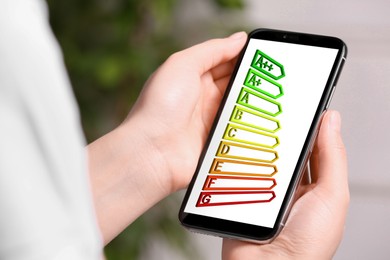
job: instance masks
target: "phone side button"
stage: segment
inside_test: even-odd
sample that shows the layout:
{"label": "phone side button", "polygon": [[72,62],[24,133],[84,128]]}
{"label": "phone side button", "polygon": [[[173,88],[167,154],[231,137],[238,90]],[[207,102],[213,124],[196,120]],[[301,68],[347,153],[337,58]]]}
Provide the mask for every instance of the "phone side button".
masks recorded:
{"label": "phone side button", "polygon": [[334,87],[336,86],[333,86],[330,96],[327,102],[325,110],[326,108],[327,110],[329,106],[334,94],[336,88]]}

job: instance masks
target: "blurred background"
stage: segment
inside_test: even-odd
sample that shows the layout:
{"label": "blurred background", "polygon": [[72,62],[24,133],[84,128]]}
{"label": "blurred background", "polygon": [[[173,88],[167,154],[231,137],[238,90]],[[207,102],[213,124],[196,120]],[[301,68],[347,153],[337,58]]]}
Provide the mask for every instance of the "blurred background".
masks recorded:
{"label": "blurred background", "polygon": [[[347,61],[331,106],[341,112],[343,119],[343,134],[349,157],[351,203],[344,238],[334,259],[389,259],[390,247],[386,245],[390,238],[390,225],[386,224],[390,216],[390,176],[388,166],[390,159],[390,140],[388,115],[390,110],[390,4],[385,0],[361,1],[311,1],[307,0],[285,1],[241,0],[79,0],[56,1],[48,0],[52,27],[62,47],[67,67],[81,111],[83,125],[88,141],[92,141],[111,130],[123,120],[131,108],[148,76],[172,53],[210,38],[224,37],[238,30],[250,31],[255,28],[264,27],[333,35],[341,38],[347,43],[349,50]],[[109,260],[136,259],[220,259],[221,239],[189,233],[178,224],[177,215],[183,194],[179,192],[161,202],[136,221],[104,249]]]}

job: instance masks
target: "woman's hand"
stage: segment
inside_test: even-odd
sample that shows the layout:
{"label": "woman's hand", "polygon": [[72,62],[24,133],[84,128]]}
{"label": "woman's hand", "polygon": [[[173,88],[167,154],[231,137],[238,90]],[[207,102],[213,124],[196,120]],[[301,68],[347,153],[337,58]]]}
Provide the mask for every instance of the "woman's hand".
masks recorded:
{"label": "woman's hand", "polygon": [[247,37],[242,31],[227,38],[210,40],[174,54],[150,77],[132,110],[127,118],[118,128],[94,142],[88,146],[90,174],[97,216],[104,240],[107,243],[123,230],[128,225],[153,205],[171,193],[187,186],[194,173],[200,154],[234,67],[235,59],[243,47]]}
{"label": "woman's hand", "polygon": [[223,245],[223,259],[296,259],[331,259],[341,241],[349,202],[347,159],[345,150],[340,133],[340,117],[337,111],[328,111],[324,116],[316,144],[310,162],[311,183],[303,182],[298,192],[300,196],[293,206],[287,222],[281,233],[272,243],[265,245],[259,245],[238,241],[225,239]]}

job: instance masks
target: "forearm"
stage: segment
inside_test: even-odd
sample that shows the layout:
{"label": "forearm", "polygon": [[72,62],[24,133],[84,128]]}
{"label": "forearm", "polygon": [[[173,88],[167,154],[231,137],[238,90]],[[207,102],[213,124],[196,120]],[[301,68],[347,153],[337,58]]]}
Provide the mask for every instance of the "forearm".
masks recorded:
{"label": "forearm", "polygon": [[109,242],[123,230],[127,226],[148,209],[170,193],[171,189],[169,181],[164,179],[164,161],[158,151],[146,136],[142,130],[138,128],[136,120],[130,119],[113,131],[92,143],[88,146],[89,162],[89,169],[96,212],[99,224],[105,244]]}

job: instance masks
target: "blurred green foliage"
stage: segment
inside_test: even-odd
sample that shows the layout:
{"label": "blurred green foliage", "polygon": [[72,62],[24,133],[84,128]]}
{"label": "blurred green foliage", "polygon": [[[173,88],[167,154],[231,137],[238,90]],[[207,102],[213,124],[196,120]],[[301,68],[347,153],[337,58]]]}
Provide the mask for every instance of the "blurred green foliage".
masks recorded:
{"label": "blurred green foliage", "polygon": [[[80,109],[83,127],[88,141],[92,141],[109,131],[119,124],[126,116],[148,77],[170,54],[183,48],[190,35],[179,35],[175,30],[175,13],[179,0],[68,0],[64,1],[48,0],[52,28],[61,46],[68,71]],[[170,244],[196,260],[197,256],[188,242],[188,234],[179,225],[177,218],[180,201],[177,196],[171,196],[142,216],[131,225],[104,249],[108,260],[136,259],[147,246],[150,240],[157,237],[161,237]],[[211,4],[218,10],[243,9],[243,0],[213,0]],[[224,18],[220,18],[220,26],[225,35],[231,31],[233,26],[225,26]],[[239,24],[233,27],[242,28]],[[212,18],[218,20],[218,16]]]}
{"label": "blurred green foliage", "polygon": [[244,8],[244,4],[243,1],[239,0],[216,0],[216,3],[220,6],[224,8],[238,9],[242,9]]}
{"label": "blurred green foliage", "polygon": [[176,0],[145,1],[104,0],[77,0],[55,1],[49,1],[51,24],[60,43],[64,53],[66,63],[78,102],[80,107],[84,129],[88,140],[92,141],[111,129],[123,120],[138,94],[149,74],[163,62],[168,55],[180,47],[175,40],[170,29],[173,21],[170,16]]}

